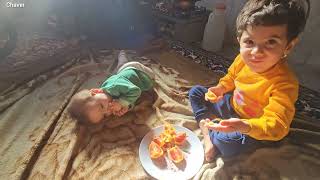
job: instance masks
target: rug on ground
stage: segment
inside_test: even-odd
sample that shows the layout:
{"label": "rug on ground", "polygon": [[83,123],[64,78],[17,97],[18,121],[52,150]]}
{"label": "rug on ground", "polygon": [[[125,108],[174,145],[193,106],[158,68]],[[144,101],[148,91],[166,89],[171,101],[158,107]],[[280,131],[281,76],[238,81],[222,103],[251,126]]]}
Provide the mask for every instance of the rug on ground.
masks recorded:
{"label": "rug on ground", "polygon": [[[0,153],[1,157],[0,164],[0,179],[148,179],[152,179],[144,170],[139,162],[138,151],[140,141],[149,130],[166,122],[183,126],[193,131],[202,139],[199,128],[194,119],[187,96],[188,89],[194,84],[182,78],[179,72],[173,68],[165,67],[145,57],[139,57],[132,51],[127,51],[130,58],[139,61],[153,69],[156,75],[156,82],[154,88],[158,98],[154,101],[149,98],[142,99],[140,105],[124,116],[119,118],[113,117],[102,125],[89,127],[86,131],[81,130],[65,110],[73,94],[82,89],[87,88],[98,87],[113,70],[118,51],[103,51],[99,63],[103,64],[99,69],[85,73],[79,72],[58,81],[61,70],[57,69],[51,71],[24,84],[2,96],[0,104]],[[222,158],[218,156],[213,162],[204,164],[199,172],[195,175],[194,179],[315,179],[320,176],[319,167],[320,147],[316,144],[304,143],[303,135],[301,140],[297,143],[288,139],[281,142],[276,146],[260,148],[255,151],[232,158]],[[76,59],[65,66],[77,69],[76,68],[88,63],[94,63],[90,61],[82,61]]]}

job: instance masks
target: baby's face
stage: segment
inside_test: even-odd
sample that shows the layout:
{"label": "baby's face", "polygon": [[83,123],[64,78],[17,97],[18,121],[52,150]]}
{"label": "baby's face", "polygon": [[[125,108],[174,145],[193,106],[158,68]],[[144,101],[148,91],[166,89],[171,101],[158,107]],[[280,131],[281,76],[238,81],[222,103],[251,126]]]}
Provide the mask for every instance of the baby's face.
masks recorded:
{"label": "baby's face", "polygon": [[271,68],[281,60],[284,54],[288,54],[290,49],[288,48],[287,31],[287,25],[263,26],[260,25],[256,26],[248,26],[246,30],[242,34],[239,40],[240,46],[240,51],[241,55],[244,60],[245,64],[254,72],[261,73],[266,71]]}
{"label": "baby's face", "polygon": [[91,123],[96,124],[102,122],[102,120],[111,115],[112,113],[112,109],[110,106],[110,104],[112,100],[106,94],[102,93],[98,93],[98,94],[93,95],[93,99],[86,104],[88,119]]}

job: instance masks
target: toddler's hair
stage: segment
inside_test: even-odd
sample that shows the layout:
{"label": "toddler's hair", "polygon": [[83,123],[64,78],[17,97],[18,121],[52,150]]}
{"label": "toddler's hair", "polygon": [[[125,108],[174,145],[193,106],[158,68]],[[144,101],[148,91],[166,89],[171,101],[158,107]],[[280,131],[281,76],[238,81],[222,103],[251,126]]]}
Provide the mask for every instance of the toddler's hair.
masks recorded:
{"label": "toddler's hair", "polygon": [[[297,37],[304,29],[310,10],[310,0],[249,0],[244,6],[238,16],[236,24],[237,32],[237,37],[240,38],[242,34],[246,29],[248,25],[261,25],[265,26],[282,25],[287,25],[287,37],[289,42]],[[307,3],[307,8],[305,7],[305,3]]]}
{"label": "toddler's hair", "polygon": [[85,125],[86,124],[90,124],[90,123],[86,114],[86,103],[88,103],[92,98],[91,93],[89,90],[85,89],[86,90],[81,90],[81,91],[77,93],[73,96],[68,108],[68,112],[69,112],[71,116],[77,120],[79,124]]}

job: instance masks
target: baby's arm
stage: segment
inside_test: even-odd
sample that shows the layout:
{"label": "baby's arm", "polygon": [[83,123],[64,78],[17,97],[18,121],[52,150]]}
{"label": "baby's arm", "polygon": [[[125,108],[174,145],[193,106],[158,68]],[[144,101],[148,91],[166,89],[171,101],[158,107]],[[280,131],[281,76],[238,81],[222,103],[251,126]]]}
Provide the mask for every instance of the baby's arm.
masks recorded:
{"label": "baby's arm", "polygon": [[112,105],[113,114],[117,116],[121,116],[125,114],[128,110],[128,106],[124,106],[117,100],[113,100]]}
{"label": "baby's arm", "polygon": [[125,109],[129,109],[131,105],[132,106],[133,106],[137,99],[140,97],[141,93],[141,89],[128,81],[123,79],[117,79],[117,80],[111,83],[106,83],[105,87],[103,84],[102,88],[105,91],[109,94],[114,97],[118,97],[117,100],[122,106]]}

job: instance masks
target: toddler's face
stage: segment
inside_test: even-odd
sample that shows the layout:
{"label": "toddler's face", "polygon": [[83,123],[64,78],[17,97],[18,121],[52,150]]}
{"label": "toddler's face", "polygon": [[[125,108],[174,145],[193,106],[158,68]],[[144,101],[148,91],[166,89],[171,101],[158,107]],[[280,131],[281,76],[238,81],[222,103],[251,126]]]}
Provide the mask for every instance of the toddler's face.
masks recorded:
{"label": "toddler's face", "polygon": [[109,97],[104,93],[100,93],[93,95],[93,99],[86,104],[88,119],[91,123],[95,123],[93,124],[99,123],[104,119],[112,114],[112,109],[110,106],[111,101],[112,101],[110,97]]}
{"label": "toddler's face", "polygon": [[239,40],[240,46],[240,51],[241,55],[244,60],[245,64],[254,72],[261,73],[266,71],[271,68],[280,61],[285,54],[287,55],[294,45],[290,43],[288,45],[287,32],[287,25],[264,26],[258,25],[260,26],[248,26],[246,30],[242,34]]}

